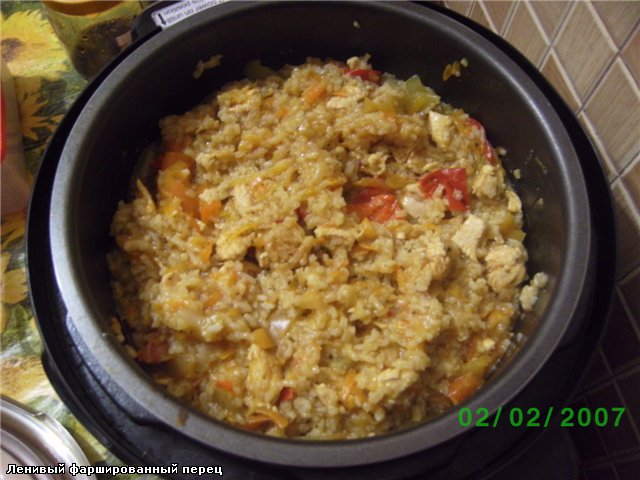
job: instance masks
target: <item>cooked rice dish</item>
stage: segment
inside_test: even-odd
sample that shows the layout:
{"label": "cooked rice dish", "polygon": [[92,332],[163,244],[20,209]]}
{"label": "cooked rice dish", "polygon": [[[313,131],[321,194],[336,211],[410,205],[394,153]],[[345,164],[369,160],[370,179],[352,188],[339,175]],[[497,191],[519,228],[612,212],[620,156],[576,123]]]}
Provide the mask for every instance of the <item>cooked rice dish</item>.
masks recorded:
{"label": "cooked rice dish", "polygon": [[153,182],[138,181],[134,200],[119,205],[110,229],[118,247],[108,256],[116,302],[137,358],[168,391],[213,417],[239,427],[280,437],[338,440],[382,434],[428,419],[471,397],[512,343],[512,325],[523,310],[531,309],[546,277],[538,273],[525,288],[527,253],[523,245],[521,200],[505,180],[505,172],[479,121],[446,104],[416,76],[404,80],[372,69],[366,56],[342,62],[311,59],[301,66],[287,66],[277,73],[253,61],[247,67],[247,79],[226,85],[216,95],[187,113],[161,119],[162,149],[154,165],[158,170]]}

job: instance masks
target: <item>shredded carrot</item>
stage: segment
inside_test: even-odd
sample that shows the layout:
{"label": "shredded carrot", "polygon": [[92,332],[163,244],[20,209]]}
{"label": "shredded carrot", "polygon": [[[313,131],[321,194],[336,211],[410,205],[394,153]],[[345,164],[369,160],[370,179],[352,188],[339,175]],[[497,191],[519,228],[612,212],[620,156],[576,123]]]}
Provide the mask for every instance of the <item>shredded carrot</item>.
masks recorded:
{"label": "shredded carrot", "polygon": [[259,328],[255,330],[251,334],[253,342],[263,349],[266,350],[273,348],[275,345],[275,343],[267,331],[263,328]]}
{"label": "shredded carrot", "polygon": [[132,323],[135,322],[139,314],[139,308],[135,303],[131,302],[132,303],[127,303],[125,309],[125,318]]}
{"label": "shredded carrot", "polygon": [[227,348],[220,353],[220,358],[221,360],[225,360],[232,357],[235,353],[235,350],[232,348]]}
{"label": "shredded carrot", "polygon": [[185,308],[187,305],[186,301],[182,299],[174,299],[169,301],[168,300],[167,305],[172,312],[176,312],[181,309]]}
{"label": "shredded carrot", "polygon": [[201,261],[206,262],[209,260],[213,252],[215,241],[212,239],[201,236],[195,236],[190,239],[190,243],[198,253],[198,257]]}
{"label": "shredded carrot", "polygon": [[169,349],[169,344],[167,340],[152,339],[143,346],[137,353],[137,359],[142,362],[150,364],[160,363],[166,360]]}
{"label": "shredded carrot", "polygon": [[216,288],[212,288],[206,292],[204,302],[204,307],[209,308],[217,304],[219,300],[223,297],[222,292]]}
{"label": "shredded carrot", "polygon": [[163,148],[165,152],[182,152],[186,146],[184,142],[173,139],[173,140],[169,139],[165,139],[163,142]]}
{"label": "shredded carrot", "polygon": [[281,119],[288,115],[289,111],[286,107],[280,107],[276,112],[275,114],[278,119]]}
{"label": "shredded carrot", "polygon": [[241,426],[244,428],[250,430],[254,430],[263,426],[269,423],[272,423],[282,429],[286,428],[289,424],[289,420],[278,412],[265,408],[256,408],[256,412],[249,417],[248,422]]}
{"label": "shredded carrot", "polygon": [[125,250],[125,245],[128,239],[128,236],[124,234],[118,234],[120,235],[116,235],[115,239],[117,244],[121,249]]}
{"label": "shredded carrot", "polygon": [[169,167],[177,162],[182,162],[186,164],[191,169],[195,163],[195,160],[191,156],[179,151],[167,151],[162,155],[160,163],[160,168],[163,170]]}
{"label": "shredded carrot", "polygon": [[458,404],[470,397],[480,386],[481,382],[481,378],[472,373],[468,373],[455,378],[450,382],[448,396],[454,405]]}
{"label": "shredded carrot", "polygon": [[176,160],[160,172],[157,182],[160,195],[164,198],[178,198],[181,202],[181,206],[183,211],[193,216],[198,211],[198,199],[195,191],[192,187],[190,182],[191,174],[189,164],[181,160]]}
{"label": "shredded carrot", "polygon": [[343,403],[346,403],[348,398],[351,394],[355,386],[356,372],[355,370],[349,370],[345,376],[342,391],[341,399]]}
{"label": "shredded carrot", "polygon": [[205,262],[209,260],[213,252],[214,244],[213,240],[209,240],[203,247],[200,252],[200,258]]}
{"label": "shredded carrot", "polygon": [[283,387],[283,388],[280,393],[278,401],[281,402],[287,401],[291,401],[296,398],[296,393],[294,389],[290,387]]}
{"label": "shredded carrot", "polygon": [[158,189],[160,194],[165,198],[178,197],[184,195],[188,187],[190,173],[188,170],[188,166],[183,162],[175,162],[160,173],[158,177]]}
{"label": "shredded carrot", "polygon": [[198,210],[199,216],[202,221],[206,223],[209,223],[218,218],[222,209],[222,201],[217,200],[210,202],[204,201],[206,200],[199,199]]}
{"label": "shredded carrot", "polygon": [[306,103],[310,105],[315,103],[319,100],[325,95],[326,91],[326,85],[323,81],[318,81],[307,87],[303,93],[303,99]]}
{"label": "shredded carrot", "polygon": [[341,402],[348,408],[353,408],[358,404],[362,405],[367,401],[366,396],[360,387],[356,384],[356,378],[357,372],[354,370],[349,370],[345,376],[340,395]]}
{"label": "shredded carrot", "polygon": [[228,392],[228,393],[235,394],[234,388],[232,382],[228,380],[217,380],[216,382],[216,386]]}
{"label": "shredded carrot", "polygon": [[278,412],[267,408],[258,407],[255,410],[257,414],[263,415],[269,417],[271,421],[279,427],[283,429],[287,427],[289,423],[288,419]]}
{"label": "shredded carrot", "polygon": [[477,351],[480,340],[481,342],[481,337],[477,334],[471,337],[465,344],[465,361],[469,361],[473,358]]}
{"label": "shredded carrot", "polygon": [[271,418],[265,415],[258,415],[254,414],[249,417],[249,421],[241,426],[248,430],[255,430],[268,423],[272,422]]}
{"label": "shredded carrot", "polygon": [[364,177],[355,182],[355,186],[364,188],[368,187],[375,188],[378,193],[393,193],[394,191],[386,182],[385,178],[379,177]]}
{"label": "shredded carrot", "polygon": [[198,200],[191,195],[188,191],[187,194],[181,199],[181,203],[183,211],[191,215],[192,217],[196,214],[198,206]]}
{"label": "shredded carrot", "polygon": [[348,89],[342,88],[342,89],[335,91],[331,94],[334,96],[342,97],[346,97],[350,95],[350,93]]}
{"label": "shredded carrot", "polygon": [[309,214],[308,205],[305,203],[301,203],[301,205],[295,210],[296,214],[300,220],[304,220],[307,215]]}

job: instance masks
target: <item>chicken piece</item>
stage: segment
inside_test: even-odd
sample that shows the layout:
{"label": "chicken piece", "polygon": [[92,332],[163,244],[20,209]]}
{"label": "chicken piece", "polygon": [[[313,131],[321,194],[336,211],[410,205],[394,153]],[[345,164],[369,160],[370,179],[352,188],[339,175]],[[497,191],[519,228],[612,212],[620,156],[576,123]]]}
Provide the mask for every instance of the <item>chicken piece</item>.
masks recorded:
{"label": "chicken piece", "polygon": [[479,197],[493,198],[501,192],[504,187],[504,183],[496,168],[490,165],[484,165],[474,179],[472,185],[472,193]]}
{"label": "chicken piece", "polygon": [[[444,242],[437,236],[430,233],[426,233],[416,239],[406,241],[397,253],[396,258],[398,268],[396,275],[399,290],[403,292],[427,292],[432,281],[441,279],[447,274],[450,262]],[[416,259],[423,259],[423,261],[416,261]]]}
{"label": "chicken piece", "polygon": [[358,102],[358,98],[355,96],[340,97],[336,96],[328,100],[325,107],[332,109],[345,109],[349,108],[350,109],[355,108]]}
{"label": "chicken piece", "polygon": [[449,267],[449,257],[448,257],[444,242],[438,237],[434,235],[430,237],[427,243],[427,248],[426,252],[428,260],[427,267],[431,273],[433,280],[439,280],[444,277]]}
{"label": "chicken piece", "polygon": [[433,197],[427,199],[421,191],[418,184],[414,183],[406,186],[401,192],[398,197],[400,204],[408,215],[413,218],[426,222],[437,224],[441,221],[448,209],[448,203],[446,199],[440,198],[439,192],[436,192]]}
{"label": "chicken piece", "polygon": [[268,406],[274,403],[279,395],[283,385],[281,368],[275,357],[255,344],[251,344],[248,353],[248,371],[245,384],[248,395],[246,401],[249,407],[253,409]]}
{"label": "chicken piece", "polygon": [[218,239],[215,252],[218,257],[224,260],[238,259],[242,259],[253,242],[255,235],[252,231],[253,227],[252,225],[242,225],[236,228],[224,230]]}
{"label": "chicken piece", "polygon": [[507,207],[510,213],[520,213],[522,210],[522,203],[520,199],[516,193],[512,191],[506,191],[507,201]]}
{"label": "chicken piece", "polygon": [[348,247],[352,247],[356,239],[357,234],[355,230],[346,228],[329,226],[327,225],[321,225],[314,230],[314,234],[316,238],[321,239],[326,239],[330,237],[337,239]]}
{"label": "chicken piece", "polygon": [[386,168],[386,163],[389,157],[389,153],[380,151],[369,154],[364,161],[362,167],[363,171],[370,174],[374,176],[380,176],[385,172]]}
{"label": "chicken piece", "polygon": [[263,245],[256,249],[256,258],[261,268],[272,267],[279,264],[283,264],[291,261],[298,251],[306,237],[304,229],[298,225],[296,218],[289,217],[280,223],[273,225],[271,229],[264,233],[261,237]]}
{"label": "chicken piece", "polygon": [[367,69],[372,67],[368,63],[371,57],[368,53],[363,56],[354,56],[347,59],[346,63],[349,69]]}
{"label": "chicken piece", "polygon": [[417,194],[409,193],[405,193],[400,198],[400,203],[409,216],[413,218],[420,218],[428,213],[428,205],[425,201],[424,197]]}
{"label": "chicken piece", "polygon": [[251,212],[255,209],[255,203],[252,198],[250,186],[243,184],[241,184],[234,187],[231,194],[232,198],[233,205],[239,214],[247,214]]}
{"label": "chicken piece", "polygon": [[485,258],[486,263],[488,270],[488,282],[491,288],[498,293],[500,293],[509,288],[514,287],[524,280],[526,274],[525,263],[527,259],[526,251],[521,243],[517,241],[510,240],[508,243],[495,246],[489,250]]}
{"label": "chicken piece", "polygon": [[450,143],[451,129],[450,129],[452,121],[450,117],[446,115],[438,113],[434,111],[429,111],[429,125],[431,137],[436,144],[437,145],[442,148],[446,148]]}
{"label": "chicken piece", "polygon": [[548,280],[548,276],[544,273],[540,272],[535,274],[529,285],[523,287],[519,297],[520,303],[524,311],[531,311],[538,299],[539,290],[546,287]]}
{"label": "chicken piece", "polygon": [[453,236],[452,241],[470,258],[475,261],[477,261],[477,249],[485,229],[485,223],[481,218],[474,215],[470,215],[463,224]]}
{"label": "chicken piece", "polygon": [[319,366],[322,352],[322,348],[318,343],[314,343],[314,334],[304,329],[307,327],[299,327],[294,322],[288,331],[291,333],[284,338],[294,338],[293,353],[285,367],[284,373],[286,383],[298,391],[303,391],[313,386],[314,378],[321,371]]}

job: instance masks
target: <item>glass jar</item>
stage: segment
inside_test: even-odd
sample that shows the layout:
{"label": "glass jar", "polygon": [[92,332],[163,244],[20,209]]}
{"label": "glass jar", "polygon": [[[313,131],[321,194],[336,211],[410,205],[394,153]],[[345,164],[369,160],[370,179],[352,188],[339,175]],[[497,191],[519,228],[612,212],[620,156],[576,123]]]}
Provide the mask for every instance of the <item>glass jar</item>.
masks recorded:
{"label": "glass jar", "polygon": [[143,9],[147,2],[139,1],[57,0],[44,0],[45,11],[54,30],[66,48],[73,64],[77,71],[86,78],[90,79],[96,76],[110,60],[114,58],[130,41],[130,32],[135,18]]}

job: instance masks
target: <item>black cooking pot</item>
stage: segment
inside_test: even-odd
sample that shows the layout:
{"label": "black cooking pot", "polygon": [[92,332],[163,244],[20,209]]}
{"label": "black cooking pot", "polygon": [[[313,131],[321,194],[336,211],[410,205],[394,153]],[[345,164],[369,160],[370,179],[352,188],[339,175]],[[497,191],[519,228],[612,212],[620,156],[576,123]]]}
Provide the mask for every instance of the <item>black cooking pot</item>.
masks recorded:
{"label": "black cooking pot", "polygon": [[[505,43],[464,19],[430,6],[392,2],[267,3],[231,2],[208,9],[168,29],[148,35],[101,74],[79,100],[61,126],[43,160],[29,214],[28,259],[32,297],[47,350],[44,365],[63,399],[99,438],[127,461],[155,465],[224,465],[238,473],[236,478],[314,478],[330,474],[337,478],[395,478],[429,471],[433,478],[459,478],[479,472],[531,440],[532,432],[497,422],[495,428],[462,428],[459,415],[462,406],[494,414],[500,406],[561,407],[577,380],[601,327],[612,290],[614,237],[609,193],[594,151],[570,112],[534,69]],[[534,309],[517,323],[518,345],[474,397],[443,416],[399,432],[363,440],[310,442],[274,439],[240,430],[210,419],[175,399],[159,386],[130,357],[111,332],[111,320],[116,314],[105,257],[112,246],[108,229],[119,200],[125,198],[135,166],[143,149],[159,138],[158,120],[169,114],[185,112],[229,80],[241,78],[244,63],[255,58],[272,67],[304,62],[307,56],[340,59],[370,53],[374,67],[405,79],[416,73],[446,101],[482,121],[493,144],[505,147],[507,173],[520,169],[521,179],[513,180],[525,213],[530,273],[545,272],[551,278]],[[459,78],[442,81],[443,66],[464,57],[470,63]],[[195,64],[216,54],[223,54],[222,65],[194,79]]]}

